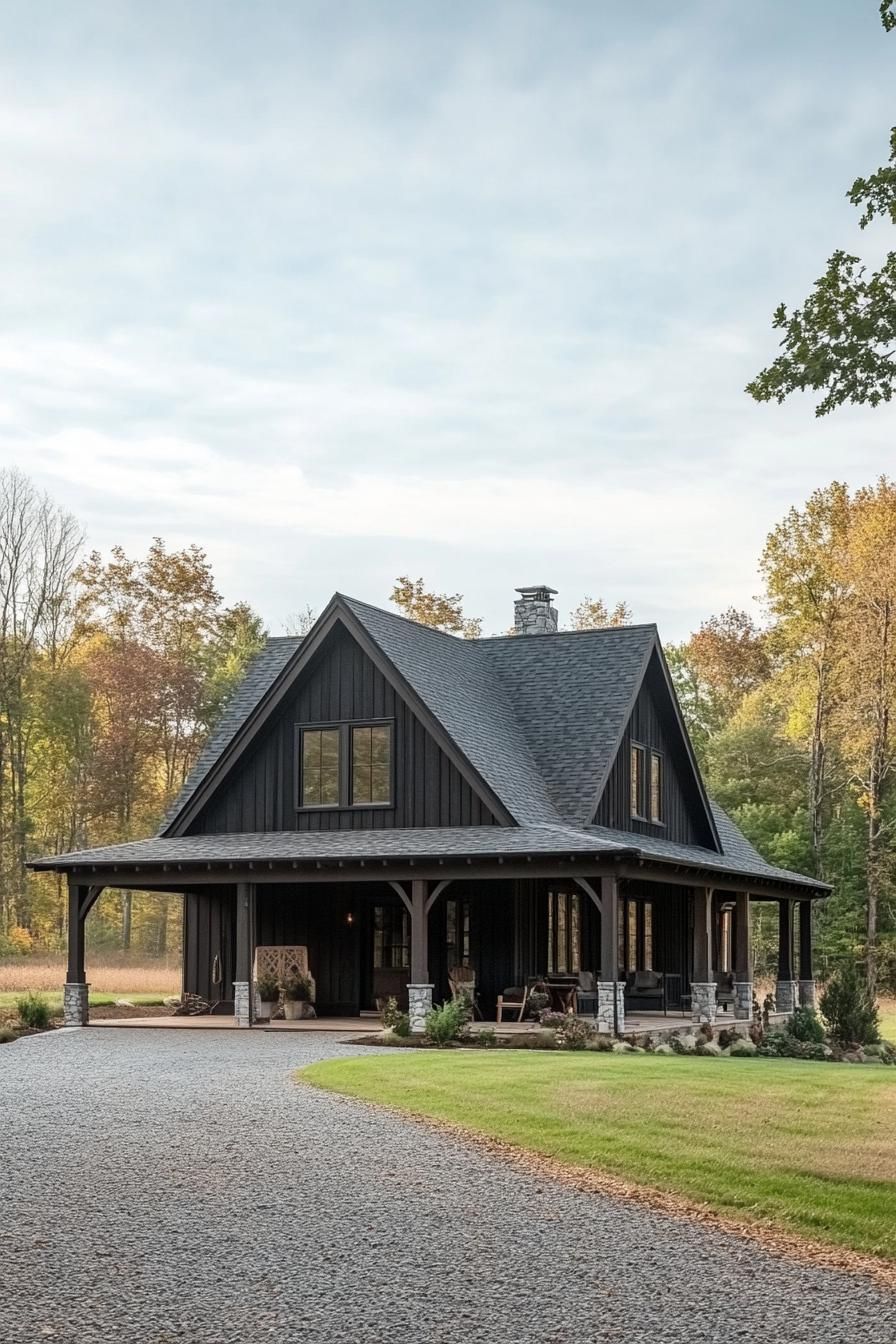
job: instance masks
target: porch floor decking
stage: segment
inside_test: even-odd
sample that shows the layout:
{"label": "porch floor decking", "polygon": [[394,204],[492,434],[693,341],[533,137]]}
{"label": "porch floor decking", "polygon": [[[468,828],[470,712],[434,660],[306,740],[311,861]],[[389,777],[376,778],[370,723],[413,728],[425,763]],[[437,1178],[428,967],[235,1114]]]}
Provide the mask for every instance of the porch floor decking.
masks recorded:
{"label": "porch floor decking", "polygon": [[[211,1016],[103,1018],[92,1021],[90,1027],[115,1028],[238,1030],[235,1016]],[[371,1016],[358,1017],[326,1017],[287,1022],[283,1021],[256,1023],[253,1029],[261,1031],[278,1031],[345,1033],[353,1036],[378,1033],[382,1028],[379,1019]],[[624,1037],[646,1033],[656,1033],[682,1031],[695,1025],[689,1015],[642,1012],[626,1016]],[[505,1021],[499,1024],[493,1021],[473,1022],[472,1030],[492,1029],[503,1035],[513,1035],[533,1030],[532,1022]],[[716,1018],[715,1030],[730,1028],[739,1024],[744,1029],[748,1024],[729,1013],[719,1013]],[[773,1014],[771,1021],[784,1021],[787,1014]]]}

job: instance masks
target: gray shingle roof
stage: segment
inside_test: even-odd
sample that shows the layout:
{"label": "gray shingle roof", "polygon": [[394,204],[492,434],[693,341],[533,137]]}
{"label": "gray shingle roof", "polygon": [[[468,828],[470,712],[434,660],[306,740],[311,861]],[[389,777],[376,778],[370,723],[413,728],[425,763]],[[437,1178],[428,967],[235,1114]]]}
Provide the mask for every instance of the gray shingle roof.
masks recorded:
{"label": "gray shingle roof", "polygon": [[649,655],[657,640],[656,626],[643,625],[582,632],[564,632],[549,636],[508,638],[483,641],[483,653],[499,677],[516,712],[541,777],[545,780],[556,811],[567,820],[586,825],[593,815],[598,788],[611,766]]}
{"label": "gray shingle roof", "polygon": [[[623,848],[660,860],[699,863],[709,869],[744,872],[820,888],[821,883],[768,865],[721,809],[712,807],[724,854],[589,825],[598,788],[609,770],[651,651],[659,645],[655,625],[641,625],[544,636],[463,640],[341,594],[334,600],[346,609],[406,681],[517,823],[517,828],[465,828],[460,832],[441,830],[355,832],[169,838],[173,846],[211,845],[218,852],[251,857],[242,846],[267,858],[335,855],[408,854],[545,852],[542,843],[604,852]],[[297,652],[300,638],[273,638],[251,664],[165,822],[161,838]],[[141,847],[143,856],[162,852]],[[469,849],[483,842],[488,850]]]}
{"label": "gray shingle roof", "polygon": [[[766,865],[723,813],[719,813],[732,834],[732,851],[724,854],[597,827],[546,826],[429,828],[307,832],[273,832],[210,834],[179,837],[162,836],[65,854],[36,861],[31,866],[42,869],[88,866],[100,869],[138,865],[294,862],[304,863],[394,859],[433,859],[579,855],[599,859],[613,855],[680,864],[718,874],[721,883],[726,875],[745,874],[821,890],[825,884]],[[743,846],[756,857],[743,857]]]}
{"label": "gray shingle roof", "polygon": [[543,775],[539,773],[518,714],[500,678],[495,673],[487,646],[494,642],[459,639],[348,597],[342,600],[417,694],[518,823],[561,822],[562,818],[554,806]]}
{"label": "gray shingle roof", "polygon": [[302,642],[301,637],[270,637],[262,649],[250,662],[244,676],[225,705],[219,721],[201,751],[181,791],[167,811],[160,830],[161,835],[192,797],[199,785],[216,763],[279,675]]}

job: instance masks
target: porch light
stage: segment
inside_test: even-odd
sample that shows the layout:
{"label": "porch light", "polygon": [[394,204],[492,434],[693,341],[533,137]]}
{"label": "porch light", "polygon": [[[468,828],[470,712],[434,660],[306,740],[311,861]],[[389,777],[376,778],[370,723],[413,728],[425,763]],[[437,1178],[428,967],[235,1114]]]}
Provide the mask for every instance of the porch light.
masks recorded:
{"label": "porch light", "polygon": [[346,920],[347,925],[353,925],[353,914],[351,911],[347,913]]}

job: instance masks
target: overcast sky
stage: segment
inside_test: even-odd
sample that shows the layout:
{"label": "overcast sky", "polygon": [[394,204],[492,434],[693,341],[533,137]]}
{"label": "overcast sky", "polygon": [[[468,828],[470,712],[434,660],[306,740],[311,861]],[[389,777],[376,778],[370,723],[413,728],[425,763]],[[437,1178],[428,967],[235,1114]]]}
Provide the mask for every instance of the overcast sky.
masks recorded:
{"label": "overcast sky", "polygon": [[776,350],[769,317],[779,300],[799,301],[837,245],[873,257],[886,235],[860,232],[844,193],[856,175],[883,164],[896,111],[896,37],[882,34],[875,0],[777,0],[637,5],[620,3],[249,0],[40,5],[0,1],[0,462],[21,467],[82,520],[92,546],[142,551],[153,535],[206,546],[226,599],[249,598],[277,634],[289,613],[339,590],[384,604],[396,574],[423,575],[432,587],[459,592],[489,632],[507,628],[516,584],[552,583],[563,617],[584,593],[620,599],[675,639],[724,606],[749,604],[759,588],[755,562],[767,531],[789,506],[836,476],[857,485],[896,468],[893,409],[846,411],[817,422],[810,399],[758,407],[741,389]]}

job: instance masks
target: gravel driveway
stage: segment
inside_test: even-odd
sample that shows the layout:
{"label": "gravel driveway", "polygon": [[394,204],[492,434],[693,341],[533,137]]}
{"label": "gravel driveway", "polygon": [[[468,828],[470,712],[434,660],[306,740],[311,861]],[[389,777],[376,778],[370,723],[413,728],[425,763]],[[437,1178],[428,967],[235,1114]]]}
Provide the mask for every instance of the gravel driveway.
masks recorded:
{"label": "gravel driveway", "polygon": [[52,1340],[84,1344],[232,1344],[428,1343],[551,1344],[701,1344],[752,1341],[891,1344],[896,1337],[896,1302],[862,1280],[775,1260],[740,1240],[535,1179],[424,1129],[293,1083],[291,1073],[302,1064],[350,1049],[322,1035],[91,1029],[59,1032],[0,1048],[0,1123],[3,1145],[0,1257],[0,1342],[7,1344]]}

